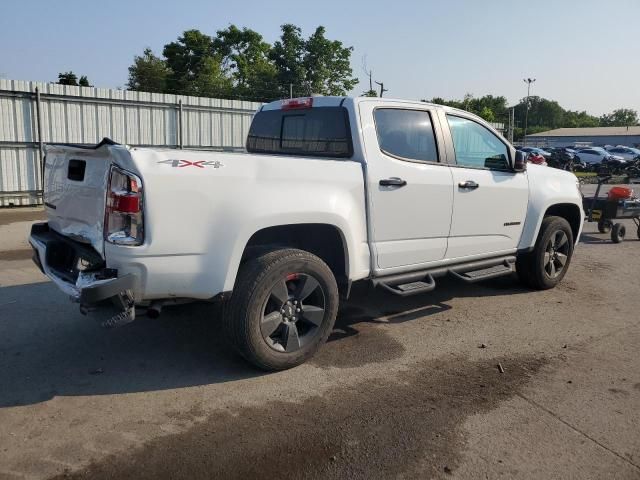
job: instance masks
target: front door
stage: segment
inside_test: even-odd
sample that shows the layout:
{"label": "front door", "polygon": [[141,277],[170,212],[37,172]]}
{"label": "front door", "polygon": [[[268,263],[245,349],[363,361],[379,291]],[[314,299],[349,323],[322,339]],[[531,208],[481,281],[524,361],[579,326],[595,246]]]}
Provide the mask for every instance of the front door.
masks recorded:
{"label": "front door", "polygon": [[480,123],[468,118],[447,114],[446,117],[450,130],[456,162],[451,168],[453,176],[454,196],[452,222],[446,257],[450,259],[512,251],[516,249],[523,229],[528,203],[528,178],[526,172],[515,173],[510,169],[507,144],[496,134]]}
{"label": "front door", "polygon": [[376,271],[389,271],[395,268],[419,267],[427,263],[443,259],[446,251],[452,212],[453,193],[451,168],[440,160],[439,152],[442,142],[442,136],[437,117],[428,107],[422,108],[401,103],[374,108],[374,103],[361,102],[360,109],[367,160],[367,179],[370,219],[370,234],[376,262]]}

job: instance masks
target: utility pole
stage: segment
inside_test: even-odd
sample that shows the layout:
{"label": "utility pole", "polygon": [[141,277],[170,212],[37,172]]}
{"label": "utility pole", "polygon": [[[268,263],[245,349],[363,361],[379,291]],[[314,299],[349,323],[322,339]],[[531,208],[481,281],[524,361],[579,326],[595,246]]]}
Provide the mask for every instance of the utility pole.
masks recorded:
{"label": "utility pole", "polygon": [[514,140],[515,118],[515,107],[510,108],[509,117],[509,140],[512,145]]}
{"label": "utility pole", "polygon": [[380,98],[382,98],[384,93],[388,91],[389,90],[384,88],[384,83],[382,82],[378,82],[376,81],[375,83],[380,86]]}
{"label": "utility pole", "polygon": [[290,82],[289,87],[290,98],[293,98],[293,84],[291,83]]}
{"label": "utility pole", "polygon": [[529,101],[531,84],[535,82],[537,80],[534,78],[527,78],[522,80],[526,83],[527,83],[527,93],[526,102],[525,123],[524,128],[523,145],[526,146],[526,138],[528,123]]}

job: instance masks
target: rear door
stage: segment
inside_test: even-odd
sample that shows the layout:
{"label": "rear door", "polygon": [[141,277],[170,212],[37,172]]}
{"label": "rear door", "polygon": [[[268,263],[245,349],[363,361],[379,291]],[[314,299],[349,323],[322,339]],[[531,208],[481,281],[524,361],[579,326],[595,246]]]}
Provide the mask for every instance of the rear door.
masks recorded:
{"label": "rear door", "polygon": [[448,123],[450,135],[445,135],[456,159],[451,166],[454,190],[453,210],[451,228],[446,255],[448,259],[460,259],[471,256],[497,254],[516,250],[523,229],[528,203],[528,178],[526,172],[515,173],[511,170],[509,162],[509,150],[505,141],[484,125],[470,117],[447,114],[444,121]]}
{"label": "rear door", "polygon": [[395,268],[418,267],[427,263],[444,259],[451,220],[453,195],[451,170],[444,160],[442,149],[442,134],[437,116],[432,108],[406,103],[386,103],[382,107],[376,102],[363,101],[359,103],[367,162],[367,183],[370,219],[370,232],[377,271],[388,271]]}

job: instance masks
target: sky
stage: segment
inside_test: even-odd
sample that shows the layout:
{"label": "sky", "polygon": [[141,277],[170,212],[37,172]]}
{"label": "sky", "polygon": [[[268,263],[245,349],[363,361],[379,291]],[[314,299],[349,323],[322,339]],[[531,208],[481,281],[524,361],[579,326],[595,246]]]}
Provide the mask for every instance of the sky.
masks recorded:
{"label": "sky", "polygon": [[512,105],[526,95],[525,77],[536,78],[531,94],[556,100],[565,108],[600,115],[622,107],[640,110],[640,0],[476,0],[385,0],[324,0],[311,2],[303,0],[187,0],[31,1],[3,0],[0,9],[0,77],[19,80],[56,81],[58,72],[71,70],[80,75],[87,75],[93,85],[108,88],[124,87],[133,57],[149,46],[159,55],[164,45],[176,39],[184,30],[196,28],[210,35],[230,24],[255,29],[271,43],[278,38],[280,24],[296,23],[307,36],[320,24],[326,27],[328,37],[353,47],[352,64],[354,74],[362,80],[353,93],[357,95],[369,87],[362,66],[364,58],[375,79],[384,82],[388,97],[414,99],[438,97],[462,98],[467,92],[479,97],[485,94],[504,95]]}

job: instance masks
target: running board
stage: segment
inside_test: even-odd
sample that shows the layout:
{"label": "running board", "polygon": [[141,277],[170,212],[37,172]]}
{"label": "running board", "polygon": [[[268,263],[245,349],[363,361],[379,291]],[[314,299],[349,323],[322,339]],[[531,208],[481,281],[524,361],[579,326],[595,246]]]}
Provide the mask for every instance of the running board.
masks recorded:
{"label": "running board", "polygon": [[404,274],[391,276],[372,280],[374,287],[379,286],[391,293],[400,296],[405,297],[419,294],[429,292],[435,289],[436,284],[432,275],[421,272],[411,274]]}
{"label": "running board", "polygon": [[509,259],[505,259],[503,263],[498,265],[474,269],[463,268],[455,269],[451,269],[450,272],[453,276],[462,280],[468,283],[474,283],[480,281],[491,279],[511,274],[514,270],[514,262]]}
{"label": "running board", "polygon": [[514,270],[516,256],[508,256],[458,264],[454,265],[429,269],[374,278],[370,280],[375,288],[379,286],[393,294],[404,297],[425,293],[434,290],[436,285],[435,278],[449,274],[468,283],[473,283],[511,274]]}

